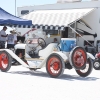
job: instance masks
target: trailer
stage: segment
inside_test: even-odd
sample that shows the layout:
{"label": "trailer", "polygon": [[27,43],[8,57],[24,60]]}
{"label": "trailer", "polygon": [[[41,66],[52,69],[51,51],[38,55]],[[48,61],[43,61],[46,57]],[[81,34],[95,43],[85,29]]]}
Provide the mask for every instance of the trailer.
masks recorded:
{"label": "trailer", "polygon": [[[83,1],[83,2],[79,0],[72,0],[70,3],[70,0],[65,0],[66,2],[67,3],[62,2],[64,3],[58,3],[60,2],[53,4],[40,5],[28,6],[19,7],[17,8],[18,16],[19,16],[23,18],[24,18],[24,17],[27,13],[24,12],[27,11],[28,11],[29,16],[31,12],[32,15],[32,12],[44,10],[61,10],[65,11],[63,10],[74,9],[72,10],[77,9],[83,9],[92,8],[96,9],[92,12],[83,17],[79,20],[74,22],[73,27],[75,30],[82,34],[84,34],[84,36],[83,37],[88,41],[94,44],[95,47],[97,47],[97,44],[99,40],[100,34],[99,35],[100,30],[99,25],[100,19],[99,21],[100,17],[100,13],[99,15],[100,7],[100,1],[94,1],[96,0],[88,1]],[[82,39],[80,38],[82,37],[78,37],[77,41],[78,39],[77,45],[83,47],[85,46],[86,42]],[[27,28],[24,30],[20,28],[20,30],[18,27],[17,31],[20,32],[21,32],[21,36],[22,36],[30,30],[30,29]],[[70,32],[71,34],[75,39],[76,37],[75,33],[74,35],[75,32],[71,30],[70,29],[70,28],[67,29],[69,34]],[[32,17],[32,16],[25,18],[28,19],[35,20]],[[78,2],[73,2],[75,1],[80,1]],[[37,22],[36,24],[38,25]],[[43,24],[42,22],[41,25]],[[96,36],[97,33],[97,38]],[[33,23],[34,25],[34,22]]]}

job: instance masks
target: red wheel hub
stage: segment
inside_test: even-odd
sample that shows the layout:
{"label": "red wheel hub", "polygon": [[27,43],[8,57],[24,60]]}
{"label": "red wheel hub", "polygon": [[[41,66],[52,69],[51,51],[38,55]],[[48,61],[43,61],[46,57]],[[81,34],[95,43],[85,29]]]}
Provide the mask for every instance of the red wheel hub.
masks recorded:
{"label": "red wheel hub", "polygon": [[1,53],[3,54],[0,54],[0,68],[5,69],[8,65],[8,57],[5,53]]}
{"label": "red wheel hub", "polygon": [[54,75],[58,74],[61,68],[61,64],[59,59],[55,57],[53,57],[49,59],[48,64],[48,71],[52,74],[56,74]]}
{"label": "red wheel hub", "polygon": [[53,67],[54,70],[59,70],[59,62],[54,62]]}

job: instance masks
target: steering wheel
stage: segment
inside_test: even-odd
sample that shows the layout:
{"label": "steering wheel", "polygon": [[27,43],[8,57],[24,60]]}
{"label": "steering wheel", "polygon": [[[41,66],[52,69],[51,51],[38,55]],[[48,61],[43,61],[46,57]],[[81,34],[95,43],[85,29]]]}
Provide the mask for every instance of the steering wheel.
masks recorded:
{"label": "steering wheel", "polygon": [[42,38],[38,38],[38,45],[40,45],[43,49],[46,45],[46,43],[44,39]]}

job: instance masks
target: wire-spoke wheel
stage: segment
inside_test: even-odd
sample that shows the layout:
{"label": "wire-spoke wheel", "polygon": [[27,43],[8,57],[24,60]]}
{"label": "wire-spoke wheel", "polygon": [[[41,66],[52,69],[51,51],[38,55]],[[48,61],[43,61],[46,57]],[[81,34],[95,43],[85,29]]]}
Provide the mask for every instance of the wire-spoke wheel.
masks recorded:
{"label": "wire-spoke wheel", "polygon": [[92,71],[93,67],[92,66],[92,61],[89,57],[87,60],[87,62],[85,68],[81,70],[76,70],[77,74],[81,76],[81,77],[85,77],[89,75]]}
{"label": "wire-spoke wheel", "polygon": [[87,55],[85,50],[81,47],[78,47],[74,49],[71,56],[72,65],[76,68],[74,69],[83,69],[86,65],[87,59]]}
{"label": "wire-spoke wheel", "polygon": [[46,68],[47,72],[50,76],[51,77],[55,78],[58,77],[63,74],[65,68],[64,64],[65,65],[63,60],[59,55],[54,53],[55,54],[52,54],[48,57],[46,65]]}
{"label": "wire-spoke wheel", "polygon": [[12,62],[12,57],[5,51],[0,51],[0,69],[2,72],[6,72],[11,68]]}

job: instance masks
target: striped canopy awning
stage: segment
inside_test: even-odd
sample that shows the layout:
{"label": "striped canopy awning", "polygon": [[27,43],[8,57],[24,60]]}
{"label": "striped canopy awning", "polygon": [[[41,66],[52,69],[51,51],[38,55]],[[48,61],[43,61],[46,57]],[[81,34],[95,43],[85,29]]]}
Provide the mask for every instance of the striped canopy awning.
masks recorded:
{"label": "striped canopy awning", "polygon": [[59,10],[40,10],[31,12],[28,14],[22,17],[22,18],[30,20],[32,20],[32,22],[33,26],[30,27],[38,29],[37,28],[43,29],[58,30],[62,30],[69,25],[85,16],[94,10],[96,8],[88,8],[86,9],[75,9]]}

